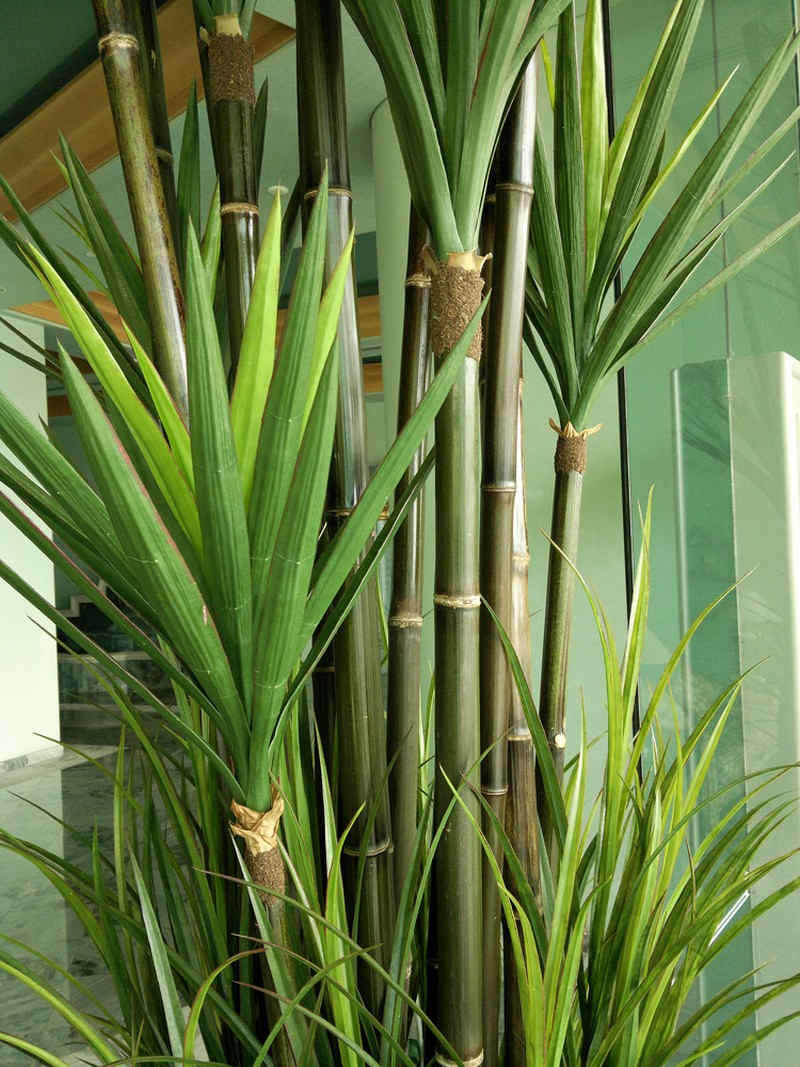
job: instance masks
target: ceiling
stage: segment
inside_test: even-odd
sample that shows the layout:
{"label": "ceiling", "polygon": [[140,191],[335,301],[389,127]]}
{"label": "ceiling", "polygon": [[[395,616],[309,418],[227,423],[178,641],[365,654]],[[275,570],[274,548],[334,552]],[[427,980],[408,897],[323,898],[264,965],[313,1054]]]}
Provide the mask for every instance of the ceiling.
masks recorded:
{"label": "ceiling", "polygon": [[[94,18],[89,0],[29,0],[24,5],[16,5],[4,32],[4,41],[14,40],[13,52],[0,67],[0,137],[95,59]],[[373,111],[385,95],[379,70],[348,16],[343,15],[343,30],[355,223],[359,234],[375,230],[375,214],[369,121]],[[269,199],[269,188],[277,184],[291,188],[298,174],[296,118],[295,47],[292,42],[262,61],[255,70],[258,86],[268,76],[270,104],[261,191],[262,204]],[[10,308],[42,297],[41,287],[4,247],[0,249],[0,307]],[[128,236],[133,240],[120,162],[116,158],[93,172],[97,187]],[[56,244],[79,256],[90,268],[97,265],[55,213],[59,203],[71,204],[71,194],[64,192],[34,212],[37,223]],[[294,26],[294,0],[260,0],[256,8],[265,15]],[[204,195],[210,196],[214,180],[204,106],[201,102],[201,154],[206,163],[203,179]],[[183,125],[183,116],[170,123],[174,149],[177,156]]]}

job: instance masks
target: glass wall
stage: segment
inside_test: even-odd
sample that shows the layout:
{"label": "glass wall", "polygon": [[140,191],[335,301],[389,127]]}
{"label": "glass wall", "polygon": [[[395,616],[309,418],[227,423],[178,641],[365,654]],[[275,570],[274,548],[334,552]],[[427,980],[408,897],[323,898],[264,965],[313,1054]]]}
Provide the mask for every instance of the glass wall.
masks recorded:
{"label": "glass wall", "polygon": [[[795,360],[778,353],[800,356],[800,305],[797,294],[800,236],[795,232],[653,342],[627,370],[630,471],[634,510],[655,487],[650,632],[641,681],[644,700],[685,627],[704,606],[752,569],[757,568],[715,611],[693,642],[675,694],[687,728],[738,673],[764,657],[771,658],[746,680],[725,733],[707,796],[729,789],[722,800],[710,801],[695,831],[696,842],[746,786],[734,784],[746,774],[798,758],[795,665],[797,661],[797,573],[794,565],[797,485]],[[668,136],[666,159],[716,90],[737,67],[731,83],[681,166],[681,180],[692,172],[775,47],[791,30],[794,16],[790,0],[708,0]],[[749,192],[786,157],[790,161],[766,192],[745,213],[692,284],[697,288],[800,209],[796,132],[792,127],[778,148],[744,181],[742,192]],[[750,985],[798,970],[796,906],[787,906],[729,947],[696,994],[703,999],[755,967],[765,968]],[[618,116],[628,108],[672,6],[672,0],[612,0],[613,75]],[[797,107],[796,69],[792,69],[750,136],[742,159]],[[793,1025],[773,1036],[739,1062],[753,1065],[794,1062],[799,1030]],[[800,845],[800,823],[794,811],[767,852],[771,854]],[[751,1029],[796,1006],[779,1003],[759,1012]],[[630,255],[636,256],[653,232],[639,232]],[[743,897],[732,906],[731,919],[755,902]],[[796,789],[796,777],[787,775],[776,789]],[[672,199],[668,190],[658,205],[666,211]],[[705,220],[707,230],[720,216],[719,211]]]}

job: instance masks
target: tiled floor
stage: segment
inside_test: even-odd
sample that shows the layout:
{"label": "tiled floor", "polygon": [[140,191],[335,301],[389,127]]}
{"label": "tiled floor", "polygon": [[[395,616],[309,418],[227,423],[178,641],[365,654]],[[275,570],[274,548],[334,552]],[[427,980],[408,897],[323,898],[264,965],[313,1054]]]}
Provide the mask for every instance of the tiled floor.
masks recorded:
{"label": "tiled floor", "polygon": [[[99,769],[79,757],[67,754],[59,758],[0,774],[0,828],[81,863],[86,857],[85,845],[61,823],[70,825],[80,834],[90,834],[96,824],[101,841],[111,830],[111,791],[109,780]],[[31,864],[4,849],[0,849],[0,953],[21,959],[65,995],[70,996],[69,982],[54,970],[8,941],[12,938],[29,945],[86,982],[101,999],[109,988],[93,949],[76,920],[67,911],[58,893]],[[83,1052],[84,1043],[57,1014],[17,980],[0,971],[0,1030],[31,1040],[64,1058]],[[31,1062],[27,1055],[0,1044],[0,1066],[7,1067]],[[87,753],[110,768],[114,750],[108,747],[87,747]]]}

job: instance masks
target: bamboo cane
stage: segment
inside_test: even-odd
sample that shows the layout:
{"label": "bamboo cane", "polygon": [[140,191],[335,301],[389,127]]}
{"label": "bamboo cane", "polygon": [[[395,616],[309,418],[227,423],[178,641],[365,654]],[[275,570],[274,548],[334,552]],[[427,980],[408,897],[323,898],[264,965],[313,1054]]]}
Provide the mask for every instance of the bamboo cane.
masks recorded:
{"label": "bamboo cane", "polygon": [[[373,580],[355,604],[334,641],[335,692],[340,761],[338,820],[342,830],[361,809],[345,850],[343,864],[352,908],[362,843],[366,850],[357,933],[360,943],[374,948],[378,962],[389,965],[394,911],[391,836],[386,769],[386,734],[380,666],[377,590]],[[332,270],[349,236],[352,224],[340,10],[339,0],[301,0],[297,4],[297,57],[301,174],[307,205],[316,192],[326,162],[329,174],[328,271]],[[333,527],[352,511],[368,481],[363,380],[357,318],[355,274],[352,269],[345,291],[339,323],[340,380],[329,520]],[[363,996],[370,1009],[378,1013],[384,990],[374,971],[363,966]],[[374,812],[371,830],[366,834],[369,816]]]}
{"label": "bamboo cane", "polygon": [[[388,782],[393,829],[395,897],[398,901],[411,864],[417,827],[417,800],[419,765],[420,655],[421,649],[424,506],[421,494],[412,505],[394,540],[393,583],[389,620],[387,735],[389,761],[395,760]],[[410,221],[403,338],[399,386],[398,433],[413,414],[425,391],[428,365],[427,354],[429,294],[430,280],[423,267],[422,252],[428,240],[428,228],[412,206]],[[425,457],[422,446],[396,489],[401,494]]]}
{"label": "bamboo cane", "polygon": [[[517,424],[529,223],[532,194],[536,96],[534,61],[529,62],[499,141],[496,169],[495,238],[492,297],[487,340],[484,403],[484,461],[481,520],[481,591],[505,628],[510,630],[512,615],[512,563],[513,517],[516,481]],[[481,750],[485,753],[481,766],[481,792],[503,826],[508,792],[507,749],[511,686],[505,653],[493,618],[484,607],[480,615]],[[496,1067],[499,1051],[501,907],[497,885],[489,862],[484,862],[484,1050],[486,1067]],[[484,830],[499,859],[501,844],[491,822],[486,818]]]}
{"label": "bamboo cane", "polygon": [[[506,815],[506,831],[528,882],[538,894],[538,830],[536,805],[535,756],[531,735],[516,688],[512,686],[508,750],[508,774],[509,788]],[[513,518],[513,542],[511,588],[511,625],[509,634],[529,685],[531,681],[531,637],[528,592],[529,548],[527,527],[522,412],[522,379],[519,380],[515,487]],[[518,982],[512,953],[508,951],[505,956],[505,1061],[508,1067],[527,1067],[526,1045]]]}
{"label": "bamboo cane", "polygon": [[172,236],[158,169],[157,158],[144,91],[139,43],[127,0],[93,0],[102,63],[120,151],[148,301],[156,364],[184,420],[189,422],[186,356],[183,325],[183,303]]}
{"label": "bamboo cane", "polygon": [[[558,775],[562,776],[566,744],[565,711],[569,643],[571,634],[575,575],[570,565],[577,562],[579,539],[583,475],[586,466],[587,438],[593,430],[576,431],[569,422],[561,429],[552,423],[558,434],[554,459],[555,473],[544,625],[539,712]],[[537,777],[538,812],[543,836],[554,868],[558,865],[555,844],[552,838],[552,818],[540,782]]]}
{"label": "bamboo cane", "polygon": [[203,67],[210,127],[213,131],[212,142],[220,185],[222,236],[231,356],[231,377],[235,372],[252,289],[258,250],[258,187],[254,138],[255,93],[253,46],[243,37],[237,14],[216,15],[214,32],[209,34]]}
{"label": "bamboo cane", "polygon": [[[451,786],[459,789],[473,819],[480,820],[480,807],[476,792],[479,785],[480,726],[479,705],[479,615],[480,427],[479,362],[482,341],[479,331],[472,341],[464,366],[437,418],[435,616],[436,717],[435,732],[437,767],[434,811],[435,825],[440,825],[452,798]],[[465,1064],[482,1062],[482,883],[480,843],[468,816],[458,805],[452,813],[435,855],[431,916],[430,990],[434,991],[436,1022]],[[483,287],[482,260],[475,252],[453,253],[432,267],[430,322],[431,349],[437,363],[452,347],[479,306]],[[446,1065],[452,1061],[441,1050],[436,1061]]]}
{"label": "bamboo cane", "polygon": [[171,225],[173,243],[177,247],[179,242],[176,186],[164,79],[163,64],[155,0],[143,0],[134,6],[134,14],[137,20],[136,27],[141,46],[142,66],[145,94],[148,104],[158,164],[168,217]]}

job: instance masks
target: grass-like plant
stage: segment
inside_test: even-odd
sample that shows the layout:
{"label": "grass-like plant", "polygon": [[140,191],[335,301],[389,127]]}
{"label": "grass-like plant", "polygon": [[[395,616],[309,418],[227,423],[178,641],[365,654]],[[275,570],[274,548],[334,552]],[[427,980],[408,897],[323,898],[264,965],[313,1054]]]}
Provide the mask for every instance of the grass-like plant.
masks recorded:
{"label": "grass-like plant", "polygon": [[[507,1030],[506,1061],[536,1067],[663,1067],[680,1051],[682,1067],[701,1061],[727,1067],[779,1026],[800,1015],[796,1010],[741,1037],[734,1028],[776,997],[798,987],[800,975],[758,985],[757,973],[740,974],[694,1010],[687,1010],[695,980],[737,935],[747,936],[763,915],[800,888],[800,878],[792,878],[731,918],[732,906],[791,857],[769,851],[769,839],[798,799],[777,790],[780,779],[791,767],[776,767],[747,776],[747,797],[736,798],[743,782],[729,781],[711,798],[703,788],[746,675],[732,681],[684,732],[669,686],[693,635],[730,589],[692,621],[656,682],[638,733],[633,733],[633,708],[646,633],[650,584],[649,569],[650,507],[648,503],[626,643],[618,652],[608,619],[578,572],[595,619],[604,665],[608,748],[600,795],[586,796],[587,741],[584,728],[576,756],[569,762],[563,782],[535,708],[522,665],[506,632],[500,631],[533,740],[561,860],[555,872],[544,848],[540,849],[538,883],[533,887],[510,839],[485,800],[482,806],[504,848],[499,862],[492,843],[483,835],[484,851],[497,879],[506,920],[509,981],[515,982],[521,1007],[520,1030]],[[700,841],[689,840],[698,815],[711,802],[723,815]]]}

